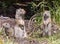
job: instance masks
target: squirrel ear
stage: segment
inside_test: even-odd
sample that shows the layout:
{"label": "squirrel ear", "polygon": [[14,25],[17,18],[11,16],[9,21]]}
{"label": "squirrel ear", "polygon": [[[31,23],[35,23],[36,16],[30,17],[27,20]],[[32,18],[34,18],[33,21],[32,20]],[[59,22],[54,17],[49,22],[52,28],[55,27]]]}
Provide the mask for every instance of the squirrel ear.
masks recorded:
{"label": "squirrel ear", "polygon": [[44,11],[43,15],[44,15],[47,14],[45,15],[50,15],[50,11]]}

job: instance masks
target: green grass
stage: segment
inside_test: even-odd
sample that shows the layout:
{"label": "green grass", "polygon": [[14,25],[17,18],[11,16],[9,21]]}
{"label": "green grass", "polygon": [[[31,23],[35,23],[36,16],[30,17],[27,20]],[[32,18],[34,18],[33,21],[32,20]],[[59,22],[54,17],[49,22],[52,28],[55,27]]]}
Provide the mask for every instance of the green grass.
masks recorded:
{"label": "green grass", "polygon": [[32,38],[30,39],[35,39],[39,41],[40,42],[47,42],[49,44],[60,44],[60,33],[58,34],[56,34],[52,36],[48,37],[42,37],[38,38],[34,37],[36,38]]}

